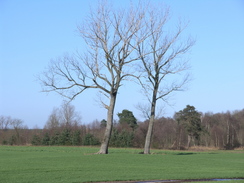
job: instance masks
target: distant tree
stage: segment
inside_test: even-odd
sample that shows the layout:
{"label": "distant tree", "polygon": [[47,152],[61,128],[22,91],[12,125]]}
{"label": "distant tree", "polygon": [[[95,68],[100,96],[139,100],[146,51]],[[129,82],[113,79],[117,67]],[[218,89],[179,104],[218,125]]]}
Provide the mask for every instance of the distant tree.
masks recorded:
{"label": "distant tree", "polygon": [[80,124],[81,120],[81,116],[75,111],[75,106],[70,103],[71,102],[64,101],[60,109],[60,111],[61,125],[62,125],[66,127],[78,126],[76,125]]}
{"label": "distant tree", "polygon": [[11,117],[7,116],[0,116],[0,138],[2,142],[2,144],[6,145],[7,143],[8,145],[8,141],[6,137],[5,138],[6,133],[5,132],[10,128],[11,120],[12,120]]}
{"label": "distant tree", "polygon": [[101,128],[105,128],[107,124],[107,122],[104,118],[100,123],[100,126]]}
{"label": "distant tree", "polygon": [[60,108],[54,108],[47,121],[44,128],[49,129],[57,129],[62,126],[62,127],[69,128],[76,126],[78,126],[81,122],[81,117],[77,111],[75,111],[75,106],[70,103],[66,101],[64,101],[61,106]]}
{"label": "distant tree", "polygon": [[111,138],[110,145],[114,147],[132,147],[133,143],[134,133],[131,131],[129,131],[125,129],[120,130],[116,128],[113,128],[113,130]]}
{"label": "distant tree", "polygon": [[19,119],[15,118],[17,119],[11,119],[11,120],[10,124],[12,129],[14,129],[15,132],[16,144],[20,145],[21,143],[20,130],[24,128],[25,128],[23,124],[23,120]]}
{"label": "distant tree", "polygon": [[33,135],[31,142],[32,145],[37,146],[42,144],[41,139],[38,135],[34,134],[36,135]]}
{"label": "distant tree", "polygon": [[55,132],[55,134],[51,136],[50,141],[50,145],[61,145],[59,140],[60,136],[59,138],[60,134],[59,132]]}
{"label": "distant tree", "polygon": [[225,125],[226,123],[226,142],[224,146],[226,150],[230,150],[240,146],[240,143],[237,136],[240,127],[240,123],[241,121],[238,122],[234,115],[229,111],[227,111],[224,115],[223,113],[224,121]]}
{"label": "distant tree", "polygon": [[138,127],[136,129],[134,134],[133,145],[138,148],[143,148],[144,144],[147,131],[148,126],[148,122],[150,121],[147,120],[143,122],[138,122]]}
{"label": "distant tree", "polygon": [[10,125],[12,120],[11,117],[7,116],[0,116],[0,130],[5,130],[9,129]]}
{"label": "distant tree", "polygon": [[46,145],[44,146],[49,145],[50,145],[50,137],[48,133],[46,132],[43,138],[42,139],[42,145]]}
{"label": "distant tree", "polygon": [[137,126],[137,119],[134,117],[133,112],[130,111],[125,109],[121,112],[123,113],[119,113],[117,114],[119,118],[119,123],[122,124],[127,124],[134,130]]}
{"label": "distant tree", "polygon": [[56,128],[60,127],[60,117],[59,110],[58,108],[54,108],[52,112],[49,116],[47,121],[44,127],[44,128],[49,129],[58,129]]}
{"label": "distant tree", "polygon": [[162,149],[172,148],[173,143],[174,145],[175,135],[176,137],[175,128],[175,124],[172,118],[166,118],[162,117],[160,118],[155,120],[153,137],[152,140],[152,146],[153,148]]}
{"label": "distant tree", "polygon": [[179,150],[182,148],[182,143],[181,145],[182,139],[182,138],[184,131],[184,127],[183,122],[179,117],[178,115],[180,114],[176,113],[175,112],[173,119],[175,120],[176,124],[176,138],[174,144],[173,143],[172,148],[175,148]]}
{"label": "distant tree", "polygon": [[9,144],[12,145],[18,145],[19,143],[17,139],[16,135],[12,135],[9,140]]}
{"label": "distant tree", "polygon": [[199,142],[200,138],[200,135],[203,130],[203,128],[201,124],[201,113],[196,111],[194,106],[187,105],[184,109],[176,113],[175,115],[176,120],[180,123],[182,122],[188,134],[188,142],[187,149],[188,147],[189,149],[191,140],[193,140]]}
{"label": "distant tree", "polygon": [[235,126],[235,128],[234,128],[236,132],[236,142],[237,140],[240,146],[242,146],[240,145],[244,146],[244,109],[236,111],[234,111],[233,116],[233,117],[237,123]]}
{"label": "distant tree", "polygon": [[77,130],[73,132],[72,137],[72,145],[77,146],[77,145],[81,145],[81,137],[80,136],[81,134],[79,130]]}
{"label": "distant tree", "polygon": [[70,129],[65,128],[59,136],[58,143],[59,141],[59,145],[71,145],[72,143],[71,137],[71,133]]}
{"label": "distant tree", "polygon": [[211,122],[212,126],[210,132],[210,134],[212,137],[214,144],[215,147],[218,147],[222,149],[224,147],[226,134],[225,132],[226,128],[226,125],[223,115],[224,114],[218,113],[211,115]]}
{"label": "distant tree", "polygon": [[[211,139],[213,135],[212,132],[214,127],[215,129],[216,124],[212,118],[213,114],[214,113],[209,112],[202,114],[202,124],[204,127],[206,131],[206,132],[202,138],[201,138],[203,142],[204,145],[208,147],[211,146],[211,145],[214,146],[217,144],[215,142],[214,145],[212,145],[212,140],[213,139]],[[214,140],[213,141],[214,143]]]}

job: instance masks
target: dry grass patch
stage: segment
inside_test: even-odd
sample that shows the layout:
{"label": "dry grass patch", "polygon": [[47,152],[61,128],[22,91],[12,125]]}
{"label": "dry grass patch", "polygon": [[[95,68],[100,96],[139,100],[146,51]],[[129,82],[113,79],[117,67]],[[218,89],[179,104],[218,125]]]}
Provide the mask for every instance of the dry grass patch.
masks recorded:
{"label": "dry grass patch", "polygon": [[193,146],[188,149],[191,151],[215,151],[220,150],[216,147],[212,147],[200,146]]}

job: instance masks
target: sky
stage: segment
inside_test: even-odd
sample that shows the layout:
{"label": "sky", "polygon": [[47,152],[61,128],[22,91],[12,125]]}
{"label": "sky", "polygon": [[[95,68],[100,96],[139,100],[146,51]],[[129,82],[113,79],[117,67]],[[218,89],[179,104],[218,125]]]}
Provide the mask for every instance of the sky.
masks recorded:
{"label": "sky", "polygon": [[[88,14],[91,6],[96,6],[97,1],[73,0],[44,0],[40,1],[24,0],[0,0],[0,115],[9,116],[23,120],[25,125],[31,128],[42,128],[45,124],[54,107],[60,107],[64,99],[56,93],[43,93],[36,76],[45,70],[51,60],[61,56],[65,53],[72,53],[78,50],[82,50],[85,46],[77,32],[77,27],[85,18]],[[163,2],[169,6],[174,21],[179,18],[190,21],[185,33],[195,38],[196,43],[188,55],[191,67],[192,80],[185,91],[175,93],[170,97],[169,104],[158,103],[165,108],[160,116],[172,117],[174,113],[185,108],[188,104],[193,106],[200,112],[210,112],[214,113],[239,110],[244,109],[244,0],[238,0],[164,0],[151,0],[152,3]],[[83,125],[98,120],[106,119],[106,110],[101,107],[97,101],[97,91],[87,90],[70,103],[75,106],[76,111],[81,115]],[[115,119],[117,119],[117,113],[125,109],[131,110],[139,122],[145,120],[135,105],[145,100],[144,96],[140,93],[133,83],[127,83],[121,88],[118,97],[115,110]],[[130,0],[118,1],[113,0],[114,5],[129,7]]]}

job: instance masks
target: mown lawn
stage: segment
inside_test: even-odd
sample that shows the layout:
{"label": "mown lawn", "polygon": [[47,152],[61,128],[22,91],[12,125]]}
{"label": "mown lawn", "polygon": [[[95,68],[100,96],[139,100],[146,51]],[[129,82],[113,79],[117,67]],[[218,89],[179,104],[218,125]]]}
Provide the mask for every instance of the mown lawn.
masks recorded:
{"label": "mown lawn", "polygon": [[226,178],[244,178],[244,151],[215,151],[201,152],[179,151],[171,151],[153,150],[151,155],[138,154],[142,150],[134,149],[121,149],[109,148],[109,155],[100,155],[92,154],[98,151],[98,148],[92,147],[44,147],[22,146],[0,146],[0,183],[11,182],[17,183],[21,182],[25,183],[30,182],[53,182],[58,183],[65,182],[85,182],[129,180],[152,180],[175,179],[191,179]]}

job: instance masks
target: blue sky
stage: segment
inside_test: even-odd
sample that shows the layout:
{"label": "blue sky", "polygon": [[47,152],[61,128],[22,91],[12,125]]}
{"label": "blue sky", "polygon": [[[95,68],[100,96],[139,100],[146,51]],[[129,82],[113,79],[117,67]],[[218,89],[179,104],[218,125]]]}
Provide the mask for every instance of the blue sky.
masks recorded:
{"label": "blue sky", "polygon": [[[53,108],[61,105],[63,98],[55,93],[42,93],[40,84],[35,77],[47,67],[51,59],[61,56],[65,53],[70,53],[83,49],[82,40],[76,31],[77,27],[83,20],[89,11],[89,5],[94,6],[97,1],[71,0],[46,0],[38,1],[24,0],[20,1],[14,0],[0,0],[0,115],[9,116],[16,118],[22,119],[29,128],[44,126]],[[188,86],[188,90],[176,93],[172,96],[170,101],[171,105],[166,105],[163,115],[171,117],[175,112],[184,108],[187,104],[195,106],[198,111],[205,112],[224,112],[244,109],[244,0],[187,0],[183,1],[179,0],[166,0],[165,3],[171,7],[171,12],[174,20],[179,17],[191,21],[185,33],[190,35],[196,38],[196,44],[187,56],[190,60],[192,77],[193,79]],[[86,124],[98,119],[99,121],[106,117],[106,110],[102,109],[96,101],[96,91],[87,91],[72,102],[76,109],[82,116],[82,122]],[[139,94],[139,89],[132,84],[126,84],[121,89],[117,101],[115,113],[121,112],[124,109],[132,110],[138,120],[144,120],[135,106],[135,105],[144,100],[143,95]],[[129,6],[129,0],[124,0],[122,6]],[[121,6],[120,1],[113,1],[115,5]],[[163,2],[158,0],[152,0],[152,2]]]}

